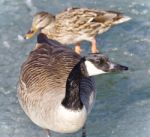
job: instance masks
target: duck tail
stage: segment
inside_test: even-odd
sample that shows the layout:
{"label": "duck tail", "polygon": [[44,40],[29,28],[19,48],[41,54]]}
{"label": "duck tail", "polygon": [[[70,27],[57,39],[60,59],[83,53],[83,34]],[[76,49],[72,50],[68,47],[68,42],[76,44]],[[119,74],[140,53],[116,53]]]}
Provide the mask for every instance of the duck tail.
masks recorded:
{"label": "duck tail", "polygon": [[132,17],[122,15],[118,15],[115,19],[114,17],[114,23],[112,24],[116,24],[114,25],[119,24],[120,24],[124,22],[126,22],[132,19],[130,18]]}
{"label": "duck tail", "polygon": [[129,21],[131,18],[131,17],[124,15],[122,15],[124,14],[116,11],[109,11],[111,10],[105,12],[107,13],[103,16],[106,18],[112,20],[114,25]]}

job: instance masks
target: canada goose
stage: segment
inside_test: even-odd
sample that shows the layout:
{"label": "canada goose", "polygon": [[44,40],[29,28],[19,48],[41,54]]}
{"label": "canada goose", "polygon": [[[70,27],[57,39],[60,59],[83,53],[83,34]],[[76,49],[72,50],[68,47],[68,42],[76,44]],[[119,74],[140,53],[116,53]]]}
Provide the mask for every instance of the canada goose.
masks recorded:
{"label": "canada goose", "polygon": [[18,96],[21,106],[30,119],[36,124],[44,129],[62,133],[72,133],[77,131],[83,127],[83,137],[85,137],[85,130],[84,125],[86,121],[87,117],[91,110],[93,103],[95,99],[95,91],[96,93],[95,84],[95,79],[91,76],[111,72],[116,72],[126,70],[128,70],[128,67],[113,63],[109,60],[107,56],[100,54],[90,54],[84,58],[80,56],[72,50],[66,47],[55,41],[47,39],[45,35],[39,34],[38,38],[38,42],[35,49],[31,52],[26,60],[23,64],[21,68],[20,76],[18,86]]}
{"label": "canada goose", "polygon": [[46,35],[49,39],[53,39],[61,43],[66,45],[71,44],[76,44],[75,49],[76,53],[80,54],[81,50],[80,46],[80,42],[84,40],[90,41],[92,44],[91,49],[92,53],[97,53],[98,51],[96,47],[96,40],[95,38],[97,34],[101,34],[105,32],[111,28],[113,26],[127,21],[131,19],[129,18],[131,17],[125,16],[121,13],[114,11],[97,10],[85,8],[69,8],[64,11],[60,13],[55,16],[50,13],[46,12],[40,12],[36,14],[35,15],[33,19],[32,26],[29,32],[25,35],[25,39],[29,39],[39,30]]}

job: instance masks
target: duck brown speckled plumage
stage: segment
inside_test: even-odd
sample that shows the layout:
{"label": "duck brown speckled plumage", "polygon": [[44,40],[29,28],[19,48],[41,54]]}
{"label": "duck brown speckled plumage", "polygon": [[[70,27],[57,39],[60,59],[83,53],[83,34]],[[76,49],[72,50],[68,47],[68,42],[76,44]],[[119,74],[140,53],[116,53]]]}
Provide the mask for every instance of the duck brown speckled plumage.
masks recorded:
{"label": "duck brown speckled plumage", "polygon": [[86,40],[92,42],[92,46],[91,49],[92,53],[94,53],[98,52],[97,48],[96,47],[96,40],[95,38],[97,34],[101,34],[105,32],[113,26],[127,21],[131,19],[129,18],[131,17],[125,16],[121,13],[114,11],[97,10],[85,8],[69,8],[64,11],[60,13],[55,16],[47,12],[40,12],[35,15],[33,19],[32,26],[30,30],[26,35],[25,38],[28,39],[32,37],[39,30],[46,35],[49,39],[53,39],[60,42],[61,43],[66,45],[71,44],[75,44],[75,50],[79,55],[81,51],[80,44],[81,41]]}

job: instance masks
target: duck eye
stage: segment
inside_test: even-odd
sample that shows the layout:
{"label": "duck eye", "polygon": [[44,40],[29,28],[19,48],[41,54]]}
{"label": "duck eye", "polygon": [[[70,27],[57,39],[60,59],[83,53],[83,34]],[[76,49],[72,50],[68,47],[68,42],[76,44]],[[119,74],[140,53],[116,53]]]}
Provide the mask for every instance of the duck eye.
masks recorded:
{"label": "duck eye", "polygon": [[43,21],[43,19],[41,19],[37,22],[39,23]]}

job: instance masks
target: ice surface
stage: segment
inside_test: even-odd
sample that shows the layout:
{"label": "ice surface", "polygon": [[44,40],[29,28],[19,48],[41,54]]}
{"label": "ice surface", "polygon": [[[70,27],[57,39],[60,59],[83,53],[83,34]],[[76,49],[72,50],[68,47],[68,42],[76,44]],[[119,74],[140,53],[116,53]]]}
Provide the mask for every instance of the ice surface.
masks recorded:
{"label": "ice surface", "polygon": [[[53,13],[57,13],[69,7],[85,7],[101,9],[119,10],[132,18],[132,20],[114,27],[107,32],[97,37],[97,44],[99,49],[110,57],[114,61],[128,66],[130,70],[126,73],[114,74],[108,74],[96,77],[97,85],[97,100],[87,122],[87,133],[89,137],[150,137],[150,13],[150,0],[81,0],[68,0],[66,3],[66,0],[23,0],[25,1],[17,0],[0,0],[0,41],[1,42],[0,49],[0,137],[45,137],[43,130],[32,123],[21,109],[17,99],[16,87],[18,79],[20,67],[23,62],[35,44],[36,38],[35,36],[32,40],[23,41],[23,37],[30,27],[33,14],[36,12],[45,10]],[[62,134],[52,133],[53,137],[71,137],[80,136],[80,132],[76,134]],[[90,51],[90,44],[84,41],[82,46],[84,54]]]}

